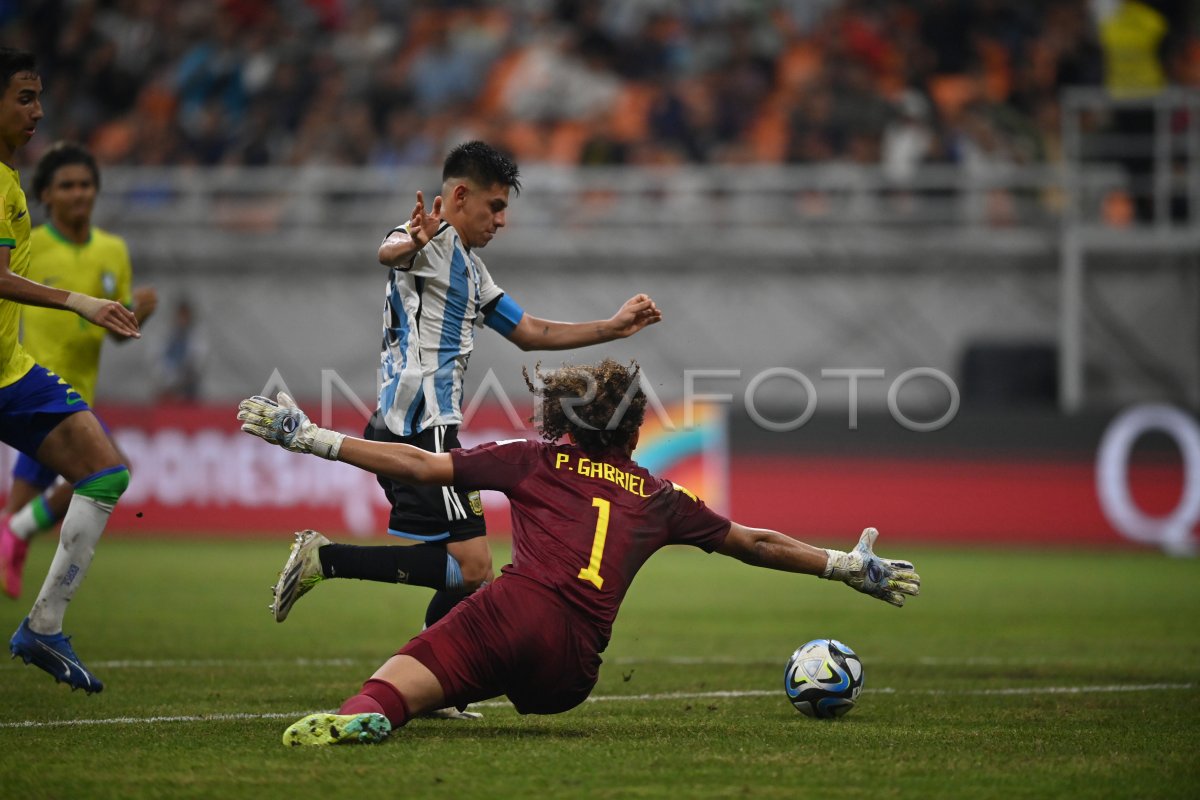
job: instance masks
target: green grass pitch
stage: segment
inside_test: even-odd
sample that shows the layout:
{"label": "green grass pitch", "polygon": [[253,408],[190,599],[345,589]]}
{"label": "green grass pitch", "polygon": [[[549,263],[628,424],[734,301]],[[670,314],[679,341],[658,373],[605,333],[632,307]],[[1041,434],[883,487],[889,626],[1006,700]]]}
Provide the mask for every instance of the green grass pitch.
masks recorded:
{"label": "green grass pitch", "polygon": [[[419,626],[428,590],[348,581],[323,584],[297,605],[287,623],[275,624],[267,610],[269,591],[290,541],[112,540],[102,542],[94,567],[66,619],[78,653],[108,684],[103,694],[87,697],[14,660],[0,663],[0,784],[4,797],[140,798],[313,797],[798,797],[990,797],[1200,797],[1200,562],[1145,553],[971,550],[892,547],[884,536],[881,553],[915,560],[925,593],[900,610],[826,581],[760,570],[688,549],[670,549],[652,559],[634,585],[615,630],[593,701],[555,717],[521,717],[503,702],[484,704],[479,723],[417,720],[378,747],[284,748],[281,731],[301,713],[335,707]],[[865,664],[866,686],[857,708],[840,721],[804,718],[785,702],[782,665],[796,646],[820,635],[838,638],[857,650]],[[21,602],[0,601],[5,635],[21,621],[50,557],[50,542],[36,543]]]}

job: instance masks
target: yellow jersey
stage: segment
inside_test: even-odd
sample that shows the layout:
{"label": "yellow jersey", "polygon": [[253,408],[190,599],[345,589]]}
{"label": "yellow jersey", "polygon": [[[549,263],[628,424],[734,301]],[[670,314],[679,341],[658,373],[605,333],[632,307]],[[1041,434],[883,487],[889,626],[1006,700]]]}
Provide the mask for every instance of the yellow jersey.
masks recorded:
{"label": "yellow jersey", "polygon": [[[9,270],[15,275],[27,277],[31,250],[29,213],[25,195],[21,188],[18,171],[0,161],[0,203],[2,207],[0,218],[0,247],[9,248]],[[22,347],[18,339],[21,304],[10,300],[0,298],[0,389],[13,384],[25,375],[34,365],[34,360]]]}
{"label": "yellow jersey", "polygon": [[[119,301],[129,307],[132,302],[132,272],[127,246],[122,238],[92,226],[87,243],[77,244],[67,239],[48,222],[35,228],[31,233],[32,253],[27,277],[48,286],[99,298]],[[21,310],[22,345],[38,363],[65,379],[90,405],[93,401],[98,374],[101,349],[108,332],[72,312],[25,305]]]}
{"label": "yellow jersey", "polygon": [[1134,0],[1127,0],[1119,4],[1116,12],[1101,22],[1099,33],[1106,65],[1105,85],[1113,97],[1124,98],[1152,96],[1165,87],[1167,79],[1157,51],[1169,28],[1166,18],[1151,6]]}

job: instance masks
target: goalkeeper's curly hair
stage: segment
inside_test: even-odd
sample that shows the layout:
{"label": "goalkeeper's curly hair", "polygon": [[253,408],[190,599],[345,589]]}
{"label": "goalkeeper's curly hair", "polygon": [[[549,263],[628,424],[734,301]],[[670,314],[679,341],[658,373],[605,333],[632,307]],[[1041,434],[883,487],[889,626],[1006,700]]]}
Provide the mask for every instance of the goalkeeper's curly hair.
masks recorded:
{"label": "goalkeeper's curly hair", "polygon": [[531,419],[545,440],[553,442],[569,433],[580,448],[589,456],[598,457],[615,448],[627,452],[643,421],[647,398],[639,385],[640,368],[634,360],[625,366],[609,358],[592,365],[569,365],[547,372],[542,372],[540,361],[533,370],[540,385],[535,387],[526,368],[522,371],[527,387],[541,402],[541,413]]}

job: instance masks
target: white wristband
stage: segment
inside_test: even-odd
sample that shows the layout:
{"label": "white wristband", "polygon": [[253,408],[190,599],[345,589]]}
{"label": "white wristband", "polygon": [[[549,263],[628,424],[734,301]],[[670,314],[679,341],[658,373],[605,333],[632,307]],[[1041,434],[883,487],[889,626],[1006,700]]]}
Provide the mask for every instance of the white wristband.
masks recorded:
{"label": "white wristband", "polygon": [[338,454],[345,435],[328,429],[318,428],[312,438],[311,449],[312,454],[330,460],[337,460]]}
{"label": "white wristband", "polygon": [[846,552],[830,549],[825,549],[828,556],[827,564],[821,576],[822,578],[832,580],[845,581],[849,574],[851,566],[850,561],[850,554]]}
{"label": "white wristband", "polygon": [[107,302],[82,293],[69,292],[65,304],[67,308],[87,320],[92,322]]}

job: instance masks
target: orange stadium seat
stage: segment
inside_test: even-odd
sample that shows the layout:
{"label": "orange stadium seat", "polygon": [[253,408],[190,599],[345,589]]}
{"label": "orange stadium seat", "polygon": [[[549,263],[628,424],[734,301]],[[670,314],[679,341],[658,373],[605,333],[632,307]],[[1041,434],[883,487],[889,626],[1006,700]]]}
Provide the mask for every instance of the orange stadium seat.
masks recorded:
{"label": "orange stadium seat", "polygon": [[580,121],[567,120],[558,122],[551,131],[544,156],[546,160],[552,163],[568,165],[580,163],[583,146],[592,133],[592,126]]}
{"label": "orange stadium seat", "polygon": [[982,87],[984,96],[993,103],[1001,103],[1007,101],[1011,91],[1012,75],[1008,50],[1001,44],[992,40],[984,39],[979,43],[980,53],[983,65]]}
{"label": "orange stadium seat", "polygon": [[933,75],[928,82],[928,90],[943,119],[950,120],[957,118],[965,106],[978,97],[978,83],[972,76],[956,74]]}
{"label": "orange stadium seat", "polygon": [[776,70],[778,86],[785,89],[792,89],[810,84],[819,78],[823,65],[822,51],[819,47],[807,40],[800,40],[790,45],[779,57]]}
{"label": "orange stadium seat", "polygon": [[789,115],[785,91],[777,90],[767,101],[749,127],[749,137],[755,160],[767,162],[782,162],[786,156],[789,139]]}
{"label": "orange stadium seat", "polygon": [[522,48],[510,51],[501,56],[490,68],[489,74],[478,99],[480,112],[486,116],[501,113],[503,100],[507,95],[507,87],[517,66],[521,63],[526,54],[526,49]]}
{"label": "orange stadium seat", "polygon": [[648,115],[650,106],[657,90],[652,86],[635,82],[628,82],[622,86],[613,106],[612,129],[613,135],[627,141],[643,140],[648,134]]}

